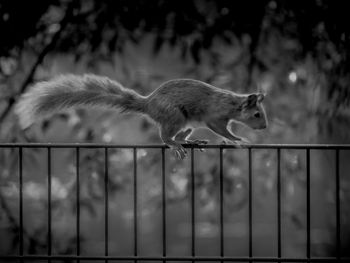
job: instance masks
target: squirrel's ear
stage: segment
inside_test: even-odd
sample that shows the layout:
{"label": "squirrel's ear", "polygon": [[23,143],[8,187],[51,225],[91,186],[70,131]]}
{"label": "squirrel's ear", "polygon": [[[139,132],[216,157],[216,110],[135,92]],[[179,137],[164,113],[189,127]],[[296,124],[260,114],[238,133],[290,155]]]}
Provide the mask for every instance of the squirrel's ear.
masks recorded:
{"label": "squirrel's ear", "polygon": [[244,100],[241,105],[241,108],[249,108],[255,106],[257,102],[257,94],[251,94],[247,96]]}
{"label": "squirrel's ear", "polygon": [[256,104],[262,102],[265,96],[265,94],[261,93],[254,93],[249,95],[248,95],[241,105],[242,108],[250,108],[256,106]]}
{"label": "squirrel's ear", "polygon": [[263,93],[258,93],[257,96],[257,102],[259,102],[263,101],[264,97],[267,95]]}
{"label": "squirrel's ear", "polygon": [[250,107],[248,106],[253,106],[257,103],[258,99],[258,95],[256,94],[250,94],[247,98],[247,106]]}

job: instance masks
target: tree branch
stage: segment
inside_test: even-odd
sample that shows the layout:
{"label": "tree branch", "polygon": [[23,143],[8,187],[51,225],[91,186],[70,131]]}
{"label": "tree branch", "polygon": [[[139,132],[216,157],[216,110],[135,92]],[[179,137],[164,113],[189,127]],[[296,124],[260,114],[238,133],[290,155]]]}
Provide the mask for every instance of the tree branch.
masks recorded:
{"label": "tree branch", "polygon": [[21,86],[18,93],[10,98],[7,106],[4,110],[0,116],[0,123],[2,123],[11,111],[16,101],[16,97],[24,92],[28,86],[33,80],[33,78],[38,67],[43,61],[47,54],[54,48],[62,33],[68,24],[73,12],[73,3],[76,1],[73,1],[68,5],[65,16],[63,18],[60,23],[60,28],[53,36],[51,40],[43,49],[38,56],[36,60],[24,81]]}

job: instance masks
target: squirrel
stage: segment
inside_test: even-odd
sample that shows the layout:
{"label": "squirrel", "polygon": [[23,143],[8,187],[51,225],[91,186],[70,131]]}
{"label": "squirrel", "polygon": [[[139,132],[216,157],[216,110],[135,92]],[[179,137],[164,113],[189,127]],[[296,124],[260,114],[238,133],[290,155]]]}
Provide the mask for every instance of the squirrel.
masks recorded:
{"label": "squirrel", "polygon": [[147,96],[143,96],[131,89],[126,88],[119,83],[107,77],[90,74],[80,75],[66,74],[54,78],[48,81],[42,81],[37,83],[27,92],[21,96],[14,110],[19,117],[20,124],[24,129],[41,118],[68,108],[98,106],[102,107],[117,108],[122,112],[134,112],[147,115],[159,125],[160,137],[165,144],[171,148],[179,159],[184,159],[187,153],[182,144],[186,143],[195,144],[207,144],[207,140],[192,140],[188,139],[192,133],[193,129],[186,126],[194,122],[203,124],[215,133],[236,144],[247,143],[246,139],[235,135],[228,127],[231,122],[237,122],[255,129],[263,129],[267,127],[267,118],[262,102],[265,96],[263,93],[238,94],[228,90],[221,89],[201,81],[190,79],[175,79],[165,82]]}

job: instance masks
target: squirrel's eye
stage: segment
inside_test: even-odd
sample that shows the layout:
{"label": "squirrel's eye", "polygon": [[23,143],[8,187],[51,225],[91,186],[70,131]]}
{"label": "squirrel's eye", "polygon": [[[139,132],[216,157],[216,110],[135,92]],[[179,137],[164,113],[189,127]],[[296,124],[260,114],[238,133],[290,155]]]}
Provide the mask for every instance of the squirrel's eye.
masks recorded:
{"label": "squirrel's eye", "polygon": [[256,112],[255,114],[254,112],[254,117],[256,118],[260,118],[261,115],[260,112]]}

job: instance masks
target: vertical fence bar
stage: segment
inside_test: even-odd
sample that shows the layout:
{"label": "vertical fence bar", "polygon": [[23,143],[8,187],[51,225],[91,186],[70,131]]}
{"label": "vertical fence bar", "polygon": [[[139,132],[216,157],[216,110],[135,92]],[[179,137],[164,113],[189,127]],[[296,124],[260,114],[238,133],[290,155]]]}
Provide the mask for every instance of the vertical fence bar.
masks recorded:
{"label": "vertical fence bar", "polygon": [[[76,214],[77,212],[76,219],[76,247],[77,245],[76,252],[77,256],[80,256],[80,148],[78,147],[76,147],[76,210],[77,208]],[[80,262],[78,259],[77,262]]]}
{"label": "vertical fence bar", "polygon": [[[138,215],[138,208],[137,185],[137,147],[133,148],[133,161],[134,175],[133,173],[134,179],[134,256],[137,257],[138,255],[138,225],[137,221]],[[134,262],[137,262],[137,260],[134,260]]]}
{"label": "vertical fence bar", "polygon": [[[195,255],[195,183],[194,164],[194,150],[192,146],[191,151],[191,256],[194,257]],[[191,261],[194,262],[194,260]]]}
{"label": "vertical fence bar", "polygon": [[[249,258],[251,258],[253,253],[252,246],[252,151],[250,147],[248,150],[248,192],[249,196],[248,211],[248,224],[249,246]],[[250,259],[249,262],[252,262]]]}
{"label": "vertical fence bar", "polygon": [[[221,147],[219,150],[219,177],[220,175],[219,181],[219,185],[220,187],[219,191],[220,195],[219,199],[220,207],[220,257],[223,257],[224,255],[224,228],[223,209],[223,204],[224,200],[223,189],[223,150]],[[222,262],[223,262],[223,260],[219,261]]]}
{"label": "vertical fence bar", "polygon": [[306,177],[307,175],[306,182],[307,194],[306,199],[307,197],[307,202],[306,206],[307,208],[307,216],[306,221],[307,219],[307,245],[306,252],[308,260],[310,257],[310,246],[311,248],[310,229],[310,149],[306,149]]}
{"label": "vertical fence bar", "polygon": [[277,223],[278,251],[278,258],[281,258],[281,150],[279,147],[277,150]]}
{"label": "vertical fence bar", "polygon": [[[23,237],[23,193],[23,148],[21,147],[19,147],[19,153],[18,151],[19,157],[19,252],[20,256],[23,256],[24,252]],[[19,262],[23,262],[22,258]]]}
{"label": "vertical fence bar", "polygon": [[340,259],[341,255],[341,249],[340,251],[341,245],[341,237],[340,233],[341,229],[340,210],[340,182],[339,163],[339,149],[336,149],[335,154],[335,163],[336,183],[336,230],[336,256],[338,260]]}
{"label": "vertical fence bar", "polygon": [[[48,231],[47,238],[48,250],[47,252],[49,256],[52,254],[52,204],[52,199],[51,201],[52,195],[51,193],[52,189],[52,180],[51,171],[51,147],[47,147],[47,156],[48,176],[48,193],[47,191],[48,199],[48,224]],[[51,262],[49,259],[48,262]]]}
{"label": "vertical fence bar", "polygon": [[[104,178],[104,189],[105,201],[104,205],[105,211],[104,210],[105,216],[105,220],[104,224],[105,228],[105,256],[108,256],[109,254],[109,250],[108,243],[109,239],[108,232],[108,215],[109,217],[108,210],[109,201],[108,188],[108,176],[109,172],[108,168],[109,160],[108,149],[106,146],[104,149],[104,173],[105,171]],[[108,259],[106,259],[105,262],[108,262]]]}
{"label": "vertical fence bar", "polygon": [[[162,216],[162,246],[163,244],[162,251],[163,249],[162,253],[163,257],[166,257],[167,251],[166,252],[167,247],[166,238],[166,196],[165,177],[165,150],[164,146],[161,150],[162,172]],[[166,262],[164,259],[163,262]]]}

